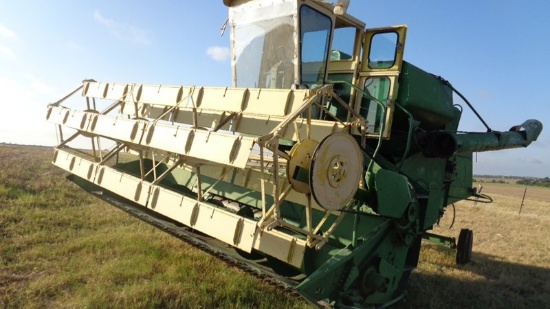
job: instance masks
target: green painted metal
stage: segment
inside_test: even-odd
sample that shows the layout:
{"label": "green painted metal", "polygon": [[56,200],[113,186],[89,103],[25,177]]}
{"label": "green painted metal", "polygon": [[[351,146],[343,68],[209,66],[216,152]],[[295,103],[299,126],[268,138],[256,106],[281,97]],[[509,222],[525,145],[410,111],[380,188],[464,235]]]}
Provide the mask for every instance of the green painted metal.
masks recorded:
{"label": "green painted metal", "polygon": [[454,237],[449,237],[435,234],[426,232],[423,236],[423,239],[436,244],[448,247],[452,249],[456,248],[456,238]]}
{"label": "green painted metal", "polygon": [[[417,264],[421,238],[452,248],[456,247],[456,239],[427,233],[444,213],[446,207],[454,202],[472,197],[472,153],[476,151],[500,150],[527,146],[537,138],[543,127],[537,120],[529,120],[508,132],[456,133],[462,113],[462,109],[456,108],[452,100],[451,89],[439,79],[409,64],[405,64],[405,72],[401,74],[398,97],[400,111],[396,112],[390,140],[383,141],[379,152],[375,151],[378,141],[368,141],[365,147],[365,166],[370,166],[365,175],[365,185],[369,197],[360,199],[364,209],[374,212],[383,223],[372,229],[364,237],[360,237],[339,254],[327,261],[296,289],[309,298],[319,300],[324,298],[331,299],[334,304],[352,304],[357,307],[372,305],[388,304],[403,296],[401,287],[406,285],[409,273]],[[355,221],[354,229],[373,225],[366,213]],[[405,119],[406,126],[395,122],[400,119]],[[401,159],[394,164],[396,157]]]}
{"label": "green painted metal", "polygon": [[394,172],[386,170],[379,170],[376,175],[376,181],[375,188],[377,193],[379,206],[377,211],[380,215],[392,218],[401,218],[407,208],[411,202],[411,191],[406,177]]}
{"label": "green painted metal", "polygon": [[413,114],[415,118],[421,122],[421,127],[429,129],[438,128],[443,126],[454,118],[454,110],[453,105],[452,90],[436,77],[405,61],[399,78],[399,91],[396,101],[402,106]]}

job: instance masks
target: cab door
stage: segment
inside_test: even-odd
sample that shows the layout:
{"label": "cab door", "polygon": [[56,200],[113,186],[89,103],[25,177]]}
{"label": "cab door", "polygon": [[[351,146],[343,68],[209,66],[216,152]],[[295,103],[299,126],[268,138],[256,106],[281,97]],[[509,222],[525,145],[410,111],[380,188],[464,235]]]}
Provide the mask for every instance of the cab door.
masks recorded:
{"label": "cab door", "polygon": [[360,115],[367,120],[366,129],[366,137],[389,139],[398,87],[397,83],[402,66],[407,27],[404,25],[397,26],[372,29],[367,29],[364,36],[363,54],[359,74],[359,82],[358,87],[363,90],[357,94],[355,108]]}

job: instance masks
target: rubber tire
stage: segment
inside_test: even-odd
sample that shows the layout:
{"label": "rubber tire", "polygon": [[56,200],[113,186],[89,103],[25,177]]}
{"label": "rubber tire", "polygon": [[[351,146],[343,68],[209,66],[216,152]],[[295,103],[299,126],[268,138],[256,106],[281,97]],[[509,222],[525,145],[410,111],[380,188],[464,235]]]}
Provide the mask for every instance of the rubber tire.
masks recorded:
{"label": "rubber tire", "polygon": [[473,231],[468,229],[461,229],[458,240],[456,258],[456,265],[465,265],[471,262],[472,255],[473,239]]}

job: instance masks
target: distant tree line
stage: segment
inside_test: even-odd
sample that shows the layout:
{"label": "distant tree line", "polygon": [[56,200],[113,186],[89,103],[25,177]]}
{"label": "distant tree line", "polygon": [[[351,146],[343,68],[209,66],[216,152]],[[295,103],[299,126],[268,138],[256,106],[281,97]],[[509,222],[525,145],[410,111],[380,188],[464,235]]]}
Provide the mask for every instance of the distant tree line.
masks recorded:
{"label": "distant tree line", "polygon": [[546,187],[550,187],[550,177],[540,178],[531,177],[509,176],[504,176],[482,175],[475,175],[472,182],[487,183],[497,183],[501,184],[508,183],[515,183],[521,185],[537,186]]}
{"label": "distant tree line", "polygon": [[516,181],[517,184],[535,186],[550,187],[550,178],[548,177],[544,177],[546,178],[526,178],[520,179]]}
{"label": "distant tree line", "polygon": [[476,179],[478,178],[473,178],[473,182],[490,183],[503,183],[501,184],[508,183],[508,182],[504,181],[506,180],[500,179],[496,180],[498,179],[485,180],[484,178]]}

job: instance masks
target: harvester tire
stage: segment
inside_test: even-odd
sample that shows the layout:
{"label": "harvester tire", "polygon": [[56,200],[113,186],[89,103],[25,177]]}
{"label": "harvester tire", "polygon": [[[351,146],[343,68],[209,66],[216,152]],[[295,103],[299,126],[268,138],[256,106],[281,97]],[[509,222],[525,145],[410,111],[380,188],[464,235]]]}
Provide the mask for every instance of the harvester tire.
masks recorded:
{"label": "harvester tire", "polygon": [[462,229],[459,235],[457,247],[456,260],[456,265],[465,265],[471,262],[473,242],[473,231],[468,229]]}

